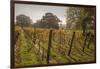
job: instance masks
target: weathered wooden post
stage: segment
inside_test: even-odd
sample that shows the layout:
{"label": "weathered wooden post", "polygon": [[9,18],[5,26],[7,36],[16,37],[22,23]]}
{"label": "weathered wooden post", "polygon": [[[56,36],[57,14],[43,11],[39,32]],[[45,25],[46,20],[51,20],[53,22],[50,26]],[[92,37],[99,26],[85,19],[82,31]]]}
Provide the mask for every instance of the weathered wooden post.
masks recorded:
{"label": "weathered wooden post", "polygon": [[91,35],[90,37],[87,45],[88,50],[92,39]]}
{"label": "weathered wooden post", "polygon": [[36,39],[36,31],[34,27],[33,38],[33,42],[35,45]]}
{"label": "weathered wooden post", "polygon": [[86,45],[87,38],[87,34],[86,34],[83,46],[83,51],[82,49],[83,53]]}
{"label": "weathered wooden post", "polygon": [[73,33],[70,46],[68,53],[68,55],[69,57],[72,49],[73,42],[75,37],[75,32],[73,32]]}
{"label": "weathered wooden post", "polygon": [[90,34],[88,43],[87,48],[89,48],[92,40],[94,39],[94,36],[91,32]]}
{"label": "weathered wooden post", "polygon": [[50,30],[49,35],[48,45],[47,56],[47,64],[49,64],[50,54],[51,47],[52,43],[52,30]]}

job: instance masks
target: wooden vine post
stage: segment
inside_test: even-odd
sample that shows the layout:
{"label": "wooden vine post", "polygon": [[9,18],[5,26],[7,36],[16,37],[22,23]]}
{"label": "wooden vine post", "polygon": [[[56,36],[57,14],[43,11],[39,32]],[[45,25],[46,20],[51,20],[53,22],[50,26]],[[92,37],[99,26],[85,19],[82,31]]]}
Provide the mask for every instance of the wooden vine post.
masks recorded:
{"label": "wooden vine post", "polygon": [[70,46],[68,53],[68,55],[69,57],[72,49],[73,42],[75,37],[75,32],[73,32],[73,33]]}
{"label": "wooden vine post", "polygon": [[49,35],[49,39],[48,37],[49,41],[48,39],[48,44],[47,57],[47,64],[49,64],[50,54],[51,47],[52,43],[52,30],[50,30]]}
{"label": "wooden vine post", "polygon": [[89,35],[86,34],[83,46],[83,51],[82,49],[83,53],[86,45],[87,37]]}

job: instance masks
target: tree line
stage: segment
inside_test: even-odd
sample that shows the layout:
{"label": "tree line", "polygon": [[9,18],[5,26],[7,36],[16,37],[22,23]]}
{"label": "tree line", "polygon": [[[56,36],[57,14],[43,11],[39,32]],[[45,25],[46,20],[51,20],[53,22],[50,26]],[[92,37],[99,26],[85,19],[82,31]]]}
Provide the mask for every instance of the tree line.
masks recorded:
{"label": "tree line", "polygon": [[[66,29],[82,29],[84,34],[86,30],[87,29],[91,29],[91,30],[95,28],[95,20],[96,14],[95,16],[96,11],[95,13],[95,8],[93,7],[67,7],[67,9],[65,13],[68,14],[64,17],[66,17]],[[60,25],[59,27],[59,22],[61,22],[61,21],[57,16],[50,12],[48,12],[44,14],[41,19],[37,20],[34,24],[31,18],[30,17],[23,14],[16,16],[16,25],[27,27],[32,26],[30,27],[41,28],[50,28],[59,29]]]}
{"label": "tree line", "polygon": [[45,12],[45,14],[41,19],[36,21],[36,23],[33,23],[31,18],[23,14],[16,16],[16,25],[24,27],[28,27],[32,26],[30,27],[43,28],[50,28],[59,29],[59,24],[57,24],[61,21],[60,20],[57,16],[52,13],[47,12],[46,14]]}

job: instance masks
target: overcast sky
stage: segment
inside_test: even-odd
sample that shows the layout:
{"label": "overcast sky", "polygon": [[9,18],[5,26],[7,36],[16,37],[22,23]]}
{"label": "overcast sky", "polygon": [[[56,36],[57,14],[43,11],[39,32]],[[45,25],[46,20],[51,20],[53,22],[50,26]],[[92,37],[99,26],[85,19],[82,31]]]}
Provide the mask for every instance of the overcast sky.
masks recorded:
{"label": "overcast sky", "polygon": [[[65,24],[66,21],[65,16],[66,15],[65,12],[66,12],[67,7],[60,7],[60,6],[34,5],[34,4],[15,4],[15,18],[17,15],[20,15],[20,14],[25,14],[26,16],[29,16],[32,19],[33,22],[36,22],[36,20],[38,20],[41,19],[43,15],[45,15],[45,13],[49,12],[52,13],[55,15],[62,21],[63,24]],[[15,19],[16,19],[16,18]]]}

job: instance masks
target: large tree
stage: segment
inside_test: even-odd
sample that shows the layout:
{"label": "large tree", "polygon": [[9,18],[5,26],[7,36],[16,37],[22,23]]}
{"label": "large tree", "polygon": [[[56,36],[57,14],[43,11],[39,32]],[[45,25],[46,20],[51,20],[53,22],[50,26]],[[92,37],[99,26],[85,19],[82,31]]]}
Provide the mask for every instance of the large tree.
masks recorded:
{"label": "large tree", "polygon": [[85,7],[84,10],[84,14],[88,14],[86,15],[85,15],[82,21],[83,21],[81,25],[82,25],[83,33],[83,35],[86,31],[86,29],[94,29],[95,27],[95,21],[96,13],[95,15],[96,11],[94,10],[96,10],[93,6],[92,8],[90,7]]}
{"label": "large tree", "polygon": [[48,13],[50,12],[46,13],[45,14],[41,19],[42,20],[37,20],[37,22],[33,25],[34,27],[47,28],[53,28],[58,29],[59,28],[59,24],[58,24],[60,21],[58,17],[52,13]]}
{"label": "large tree", "polygon": [[[95,16],[95,8],[93,7],[68,7],[66,14],[67,12],[67,28],[71,28],[80,29],[86,29],[86,25],[87,26],[90,24],[92,24],[91,26],[93,29],[93,26],[92,21],[94,21],[94,19],[93,19]],[[90,28],[90,27],[89,26],[89,28]]]}
{"label": "large tree", "polygon": [[30,19],[31,18],[23,14],[20,15],[16,16],[16,25],[24,27],[30,26],[32,22],[32,20]]}

